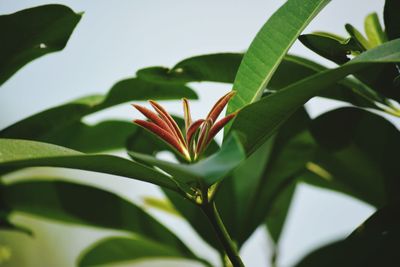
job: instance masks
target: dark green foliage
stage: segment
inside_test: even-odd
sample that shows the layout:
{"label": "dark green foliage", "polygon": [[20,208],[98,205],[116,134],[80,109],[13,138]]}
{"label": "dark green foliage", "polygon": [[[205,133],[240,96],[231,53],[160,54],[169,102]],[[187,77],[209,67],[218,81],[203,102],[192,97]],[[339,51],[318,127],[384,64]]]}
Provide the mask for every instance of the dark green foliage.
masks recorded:
{"label": "dark green foliage", "polygon": [[26,64],[33,60],[46,54],[61,50],[65,47],[67,42],[75,27],[81,19],[81,15],[73,12],[70,8],[60,5],[44,5],[20,11],[12,14],[0,16],[0,32],[2,41],[0,44],[0,85],[2,84],[16,72]]}

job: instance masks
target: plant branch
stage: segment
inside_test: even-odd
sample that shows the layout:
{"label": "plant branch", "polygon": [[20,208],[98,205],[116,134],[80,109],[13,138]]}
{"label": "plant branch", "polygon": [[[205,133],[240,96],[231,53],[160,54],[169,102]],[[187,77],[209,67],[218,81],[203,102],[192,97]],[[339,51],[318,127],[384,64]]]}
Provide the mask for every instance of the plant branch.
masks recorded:
{"label": "plant branch", "polygon": [[245,267],[238,253],[235,245],[231,239],[226,229],[216,208],[214,201],[205,203],[201,206],[204,213],[210,222],[221,244],[224,249],[227,256],[231,262],[233,267]]}

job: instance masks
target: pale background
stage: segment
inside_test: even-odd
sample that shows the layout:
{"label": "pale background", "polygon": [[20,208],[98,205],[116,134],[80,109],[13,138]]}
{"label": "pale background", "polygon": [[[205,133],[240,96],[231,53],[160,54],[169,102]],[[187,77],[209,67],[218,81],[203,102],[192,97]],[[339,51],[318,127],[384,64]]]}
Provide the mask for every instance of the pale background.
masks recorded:
{"label": "pale background", "polygon": [[[0,4],[0,13],[4,14],[47,3],[61,3],[73,8],[76,12],[85,11],[84,15],[73,34],[66,48],[61,52],[43,57],[24,67],[0,88],[0,128],[5,127],[31,114],[87,94],[106,92],[117,80],[134,76],[135,71],[143,67],[158,65],[171,66],[180,60],[191,56],[217,52],[240,52],[246,49],[257,32],[267,19],[284,1],[280,0],[227,1],[161,0],[76,1],[2,0]],[[345,236],[373,212],[373,207],[343,195],[301,184],[297,190],[284,231],[280,248],[279,266],[291,266],[305,254],[318,246]],[[35,237],[31,238],[18,233],[0,232],[0,245],[6,245],[11,249],[12,259],[3,266],[22,267],[72,267],[80,251],[99,238],[117,233],[86,227],[80,227],[51,222],[16,214],[14,220],[35,230]],[[344,35],[344,24],[350,22],[358,28],[362,28],[364,16],[376,10],[381,17],[384,0],[336,0],[331,2],[305,31],[324,30]],[[45,177],[60,176],[101,187],[119,194],[140,204],[144,195],[162,196],[158,189],[151,185],[119,177],[67,170],[63,171],[43,168],[24,172],[17,177],[28,177],[32,173]],[[201,241],[185,222],[155,210],[149,211],[176,232],[194,251],[214,262],[218,260],[217,254]],[[246,266],[269,266],[270,240],[263,228],[259,228],[241,251]],[[231,88],[226,85],[209,83],[193,84],[200,97],[200,101],[193,101],[192,108],[195,117],[203,117],[216,99]],[[130,119],[138,115],[126,104],[87,118],[87,122],[92,123],[104,118],[121,118]],[[328,109],[342,104],[314,98],[307,106],[313,117]],[[129,263],[117,266],[199,266],[186,262],[179,265],[174,261],[154,261],[140,264]],[[297,42],[290,52],[313,58],[332,67],[332,65],[311,53]],[[169,110],[181,115],[181,107],[175,101],[163,102]],[[398,126],[400,122],[392,119]]]}

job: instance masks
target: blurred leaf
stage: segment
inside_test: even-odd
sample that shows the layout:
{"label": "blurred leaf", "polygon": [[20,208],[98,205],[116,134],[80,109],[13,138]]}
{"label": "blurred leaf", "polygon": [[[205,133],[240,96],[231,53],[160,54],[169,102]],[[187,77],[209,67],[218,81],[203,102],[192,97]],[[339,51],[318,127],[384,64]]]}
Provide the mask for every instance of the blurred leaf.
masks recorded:
{"label": "blurred leaf", "polygon": [[397,0],[385,0],[384,13],[384,17],[385,31],[389,40],[394,40],[392,39],[400,38],[400,27],[399,29],[400,22],[400,18],[398,15],[398,10],[400,10],[400,2]]}
{"label": "blurred leaf", "polygon": [[160,210],[172,215],[180,217],[180,215],[173,206],[171,202],[167,199],[163,199],[152,197],[145,197],[143,198],[144,204],[147,208],[148,207]]}
{"label": "blurred leaf", "polygon": [[[95,266],[109,264],[114,264],[119,262],[134,261],[139,261],[148,259],[167,258],[189,259],[193,260],[195,257],[186,255],[172,247],[139,237],[133,236],[131,237],[111,237],[103,239],[93,244],[82,252],[78,260],[78,266]],[[207,266],[211,266],[208,263]]]}
{"label": "blurred leaf", "polygon": [[370,42],[371,47],[375,47],[387,41],[387,39],[386,35],[383,30],[379,21],[378,15],[375,13],[370,13],[365,19],[364,25],[365,29],[365,32],[368,38],[369,44]]}
{"label": "blurred leaf", "polygon": [[[64,137],[75,134],[83,128],[87,128],[80,122],[83,117],[101,110],[120,104],[135,100],[135,101],[152,99],[163,100],[178,99],[185,97],[190,99],[197,98],[197,95],[189,88],[183,85],[175,85],[159,84],[141,80],[136,78],[132,78],[118,82],[113,86],[107,95],[96,95],[84,97],[60,106],[55,107],[41,112],[20,121],[0,131],[0,137],[7,138],[12,138],[25,139],[48,142],[53,141],[55,144],[64,145],[69,142]],[[94,142],[91,144],[76,144],[75,148],[79,149],[83,147],[85,151],[99,151],[98,145],[102,145],[98,142]],[[120,130],[127,131],[127,127],[123,126]],[[76,135],[75,138],[85,138]],[[135,127],[132,125],[132,132]],[[88,131],[84,131],[83,135]],[[110,129],[103,125],[101,126]]]}
{"label": "blurred leaf", "polygon": [[61,181],[41,181],[35,178],[35,181],[23,181],[4,186],[0,196],[7,208],[15,212],[20,212],[44,218],[66,223],[78,224],[122,230],[132,232],[138,235],[140,239],[145,239],[149,242],[157,242],[161,246],[166,246],[177,252],[181,256],[194,258],[193,253],[170,231],[140,208],[124,199],[114,194],[94,187]]}
{"label": "blurred leaf", "polygon": [[296,265],[296,267],[316,267],[318,266],[335,267],[339,266],[344,267],[372,267],[379,266],[392,267],[399,266],[400,260],[398,253],[398,245],[400,241],[400,233],[399,229],[400,221],[400,210],[398,206],[389,206],[379,210],[366,221],[345,240],[339,241],[323,247],[309,254]]}
{"label": "blurred leaf", "polygon": [[166,83],[179,83],[184,84],[190,82],[197,82],[206,81],[215,82],[232,83],[234,79],[241,60],[242,60],[243,54],[227,53],[222,53],[218,54],[213,54],[197,56],[183,60],[170,69],[162,67],[152,67],[139,70],[136,74],[139,78],[155,82]]}
{"label": "blurred leaf", "polygon": [[88,153],[92,153],[115,150],[120,149],[125,147],[128,138],[139,129],[132,122],[113,120],[106,120],[94,125],[88,125],[81,122],[77,122],[60,130],[45,139],[49,143],[55,144]]}
{"label": "blurred leaf", "polygon": [[235,168],[246,157],[238,139],[234,135],[226,141],[218,152],[198,162],[191,164],[182,164],[163,161],[151,156],[134,152],[129,152],[129,154],[133,159],[144,162],[147,164],[158,167],[169,174],[181,183],[186,184],[190,186],[195,184],[204,183],[207,187],[221,180]]}
{"label": "blurred leaf", "polygon": [[[352,195],[377,207],[381,207],[389,202],[400,202],[396,188],[400,187],[398,176],[400,169],[397,159],[398,151],[400,151],[400,133],[395,126],[378,115],[359,109],[349,107],[339,109],[323,114],[312,122],[311,129],[313,135],[320,147],[312,162],[317,165],[308,169],[319,178],[314,179],[308,175],[308,182],[328,186],[333,186],[333,189],[339,190]],[[315,171],[315,167],[322,169],[322,175]]]}
{"label": "blurred leaf", "polygon": [[[10,211],[8,210],[4,210],[3,207],[0,207],[0,231],[14,231],[29,235],[29,236],[33,236],[33,232],[29,229],[15,224],[9,221],[9,219],[8,219]],[[0,187],[0,193],[2,189]],[[1,198],[0,200],[1,202]]]}
{"label": "blurred leaf", "polygon": [[257,102],[243,108],[234,121],[231,130],[236,130],[241,138],[247,153],[251,153],[264,142],[301,106],[311,98],[319,93],[335,82],[342,79],[348,75],[373,64],[388,62],[400,62],[400,40],[394,40],[386,43],[374,49],[367,51],[340,67],[331,70],[327,70],[304,79],[264,98]]}
{"label": "blurred leaf", "polygon": [[176,181],[171,178],[143,165],[119,157],[108,155],[90,155],[66,148],[54,145],[34,141],[7,139],[0,139],[0,173],[5,173],[27,167],[36,167],[41,166],[70,168],[112,174],[135,179],[151,183],[174,190],[179,191]]}
{"label": "blurred leaf", "polygon": [[258,100],[261,96],[264,89],[291,46],[296,40],[299,35],[309,23],[330,0],[315,0],[311,1],[293,0],[289,0],[272,15],[264,25],[251,44],[240,65],[233,87],[237,94],[228,105],[228,113],[233,112],[249,104]]}
{"label": "blurred leaf", "polygon": [[0,34],[3,40],[0,44],[0,86],[15,73],[25,65],[31,61],[46,54],[62,50],[65,46],[71,34],[81,18],[81,14],[76,14],[69,8],[64,5],[45,5],[27,9],[15,13],[0,16]]}
{"label": "blurred leaf", "polygon": [[280,189],[279,194],[275,197],[274,202],[270,205],[269,212],[266,217],[265,222],[267,226],[268,231],[273,241],[278,244],[284,227],[286,222],[286,220],[292,201],[295,191],[297,183],[296,181],[291,181],[289,180],[288,184],[281,188]]}

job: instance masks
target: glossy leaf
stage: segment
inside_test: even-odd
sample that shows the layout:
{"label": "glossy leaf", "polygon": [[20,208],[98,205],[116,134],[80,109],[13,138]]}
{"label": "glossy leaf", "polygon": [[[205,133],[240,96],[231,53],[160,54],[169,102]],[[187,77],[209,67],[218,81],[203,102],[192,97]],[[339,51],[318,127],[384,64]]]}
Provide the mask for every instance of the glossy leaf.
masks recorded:
{"label": "glossy leaf", "polygon": [[[264,98],[257,102],[243,108],[234,121],[231,129],[236,130],[241,137],[247,153],[251,153],[266,140],[301,106],[311,98],[319,93],[337,81],[372,64],[392,62],[400,62],[400,40],[396,40],[384,44],[376,48],[363,53],[359,56],[340,67],[331,70],[327,70],[302,80]],[[257,118],[263,118],[262,120]]]}
{"label": "glossy leaf", "polygon": [[[139,237],[133,236],[131,237],[111,237],[100,240],[84,250],[79,257],[78,262],[78,266],[95,266],[109,264],[115,264],[121,262],[134,262],[152,259],[188,259],[193,260],[194,258],[184,254],[172,247]],[[208,263],[207,266],[211,266]]]}
{"label": "glossy leaf", "polygon": [[50,167],[59,167],[76,169],[92,171],[122,176],[148,182],[174,190],[179,190],[175,181],[169,177],[143,165],[119,157],[108,155],[94,155],[84,154],[80,152],[55,145],[33,141],[9,139],[0,139],[0,173],[5,173],[27,167],[45,166]]}
{"label": "glossy leaf", "polygon": [[15,212],[19,212],[65,223],[84,225],[107,228],[126,231],[136,233],[140,238],[144,238],[150,242],[157,242],[162,246],[168,246],[172,249],[187,257],[194,257],[193,253],[170,231],[140,208],[121,197],[109,192],[94,187],[62,181],[57,181],[41,180],[36,178],[34,181],[22,181],[4,186],[1,192],[0,199],[9,210]]}
{"label": "glossy leaf", "polygon": [[200,182],[204,182],[208,187],[221,180],[235,168],[246,157],[240,143],[234,135],[233,137],[227,140],[218,152],[194,164],[178,164],[165,161],[146,155],[133,152],[129,152],[129,154],[133,159],[138,160],[157,167],[168,173],[178,181],[190,185],[197,184]]}
{"label": "glossy leaf", "polygon": [[231,113],[245,106],[258,100],[261,96],[264,89],[291,46],[303,30],[309,23],[330,0],[315,0],[311,1],[293,0],[289,0],[271,16],[258,33],[246,53],[240,65],[233,87],[238,93],[232,100],[228,106],[228,113]]}
{"label": "glossy leaf", "polygon": [[296,267],[312,267],[323,266],[332,267],[336,266],[351,267],[362,267],[385,266],[391,267],[398,266],[400,262],[398,255],[398,245],[400,241],[400,233],[399,229],[400,219],[399,206],[389,206],[380,209],[351,234],[347,239],[339,241],[323,247],[309,254],[296,265]]}
{"label": "glossy leaf", "polygon": [[46,54],[62,50],[66,45],[69,38],[81,18],[81,14],[76,14],[69,8],[65,6],[52,4],[54,5],[45,5],[27,9],[10,14],[0,16],[0,34],[3,40],[0,44],[0,86],[9,78],[26,64],[33,60]]}
{"label": "glossy leaf", "polygon": [[[141,80],[136,78],[132,78],[118,82],[113,86],[107,95],[96,95],[84,97],[60,106],[54,107],[24,119],[0,131],[0,137],[7,138],[17,138],[49,142],[52,141],[56,144],[64,145],[66,141],[58,143],[58,139],[64,139],[67,130],[72,134],[82,126],[80,120],[85,116],[107,108],[134,100],[146,100],[150,98],[162,100],[178,99],[184,97],[191,99],[197,98],[196,94],[186,86],[182,85],[163,85]],[[97,150],[95,146],[88,150]]]}

